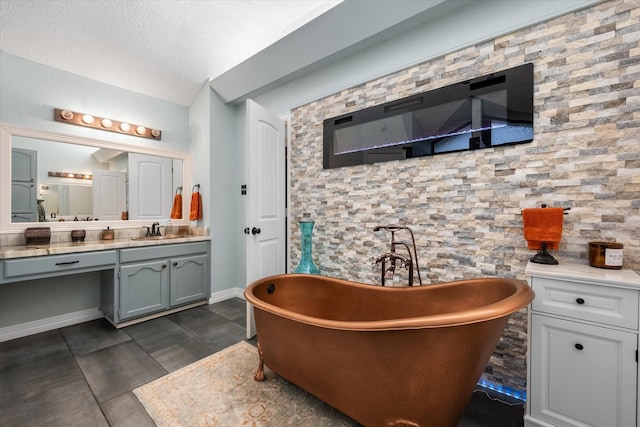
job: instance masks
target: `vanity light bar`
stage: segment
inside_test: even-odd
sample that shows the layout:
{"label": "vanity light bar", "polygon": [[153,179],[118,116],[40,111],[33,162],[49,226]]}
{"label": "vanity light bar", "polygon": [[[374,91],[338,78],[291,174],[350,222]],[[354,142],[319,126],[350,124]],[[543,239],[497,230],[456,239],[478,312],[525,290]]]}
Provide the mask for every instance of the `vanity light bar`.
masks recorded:
{"label": "vanity light bar", "polygon": [[64,178],[70,178],[79,179],[92,180],[92,175],[90,174],[77,173],[67,172],[51,172],[51,171],[47,173],[49,177]]}
{"label": "vanity light bar", "polygon": [[81,126],[104,130],[119,133],[158,140],[161,140],[161,131],[156,129],[151,129],[143,126],[115,120],[67,110],[59,109],[54,109],[54,120]]}

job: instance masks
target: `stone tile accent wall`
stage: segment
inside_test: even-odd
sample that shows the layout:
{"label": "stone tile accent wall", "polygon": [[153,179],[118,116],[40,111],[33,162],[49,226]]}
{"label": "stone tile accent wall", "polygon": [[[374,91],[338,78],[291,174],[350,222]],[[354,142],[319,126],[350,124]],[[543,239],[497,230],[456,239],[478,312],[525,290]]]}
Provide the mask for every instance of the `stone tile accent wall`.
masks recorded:
{"label": "stone tile accent wall", "polygon": [[[526,248],[520,212],[523,208],[547,205],[568,207],[560,249],[551,253],[561,261],[588,264],[587,243],[594,240],[615,241],[624,243],[624,267],[640,271],[640,3],[636,0],[610,0],[585,10],[579,11],[434,59],[376,80],[370,81],[300,107],[292,111],[291,170],[291,269],[295,268],[300,257],[300,235],[296,221],[306,217],[315,220],[313,257],[323,274],[366,283],[379,283],[379,269],[372,265],[372,258],[388,250],[390,233],[372,231],[375,225],[390,223],[410,225],[415,233],[424,284],[484,276],[523,278],[527,260],[535,253]],[[528,62],[534,63],[534,141],[528,144],[326,170],[322,169],[322,120],[518,65]],[[483,377],[491,381],[518,389],[525,389],[526,310],[514,315]],[[405,273],[394,278],[396,286],[408,283]]]}

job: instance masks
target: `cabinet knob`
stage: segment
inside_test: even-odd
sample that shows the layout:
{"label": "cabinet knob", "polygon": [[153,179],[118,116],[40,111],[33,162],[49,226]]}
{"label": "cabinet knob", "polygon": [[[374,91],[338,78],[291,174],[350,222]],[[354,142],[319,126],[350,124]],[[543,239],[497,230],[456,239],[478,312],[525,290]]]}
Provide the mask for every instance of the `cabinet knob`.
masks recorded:
{"label": "cabinet knob", "polygon": [[584,346],[582,344],[578,343],[576,343],[575,346],[576,349],[579,350],[583,350],[584,348]]}
{"label": "cabinet knob", "polygon": [[581,305],[585,303],[585,300],[582,298],[577,298],[576,301],[576,303]]}
{"label": "cabinet knob", "polygon": [[163,264],[162,267],[164,270],[167,266],[167,264]]}
{"label": "cabinet knob", "polygon": [[173,265],[174,267],[178,265],[178,262],[173,262]]}

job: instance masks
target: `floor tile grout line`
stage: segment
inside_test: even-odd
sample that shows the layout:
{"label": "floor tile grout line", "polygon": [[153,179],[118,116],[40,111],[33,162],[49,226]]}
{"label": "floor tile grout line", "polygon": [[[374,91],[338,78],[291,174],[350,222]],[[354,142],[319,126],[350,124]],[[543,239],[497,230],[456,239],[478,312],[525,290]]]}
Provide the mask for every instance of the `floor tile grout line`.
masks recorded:
{"label": "floor tile grout line", "polygon": [[76,354],[72,351],[70,346],[67,340],[61,330],[63,328],[59,328],[55,330],[59,335],[64,343],[66,348],[73,360],[82,377],[85,384],[90,391],[92,396],[104,419],[106,423],[110,426],[111,425],[106,414],[87,378],[79,363],[78,362]]}

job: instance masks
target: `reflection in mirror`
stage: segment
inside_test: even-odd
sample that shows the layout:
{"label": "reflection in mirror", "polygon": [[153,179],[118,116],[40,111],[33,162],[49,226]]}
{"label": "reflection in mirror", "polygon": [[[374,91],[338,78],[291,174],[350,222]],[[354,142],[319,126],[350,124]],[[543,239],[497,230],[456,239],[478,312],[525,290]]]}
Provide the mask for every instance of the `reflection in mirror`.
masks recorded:
{"label": "reflection in mirror", "polygon": [[[79,220],[92,220],[110,221],[124,219],[168,219],[171,211],[172,198],[177,188],[184,185],[184,167],[182,159],[148,155],[142,156],[119,149],[103,148],[14,135],[11,139],[11,222],[57,222]],[[145,194],[133,201],[128,197],[140,191]],[[132,202],[136,211],[131,215]],[[158,169],[157,164],[162,164],[164,168]],[[141,169],[146,173],[138,173]]]}
{"label": "reflection in mirror", "polygon": [[76,218],[85,220],[93,217],[92,201],[93,197],[92,186],[84,184],[59,184],[44,182],[39,182],[38,187],[39,189],[37,202],[38,218],[38,222],[58,221],[62,219],[67,220],[72,220]]}

